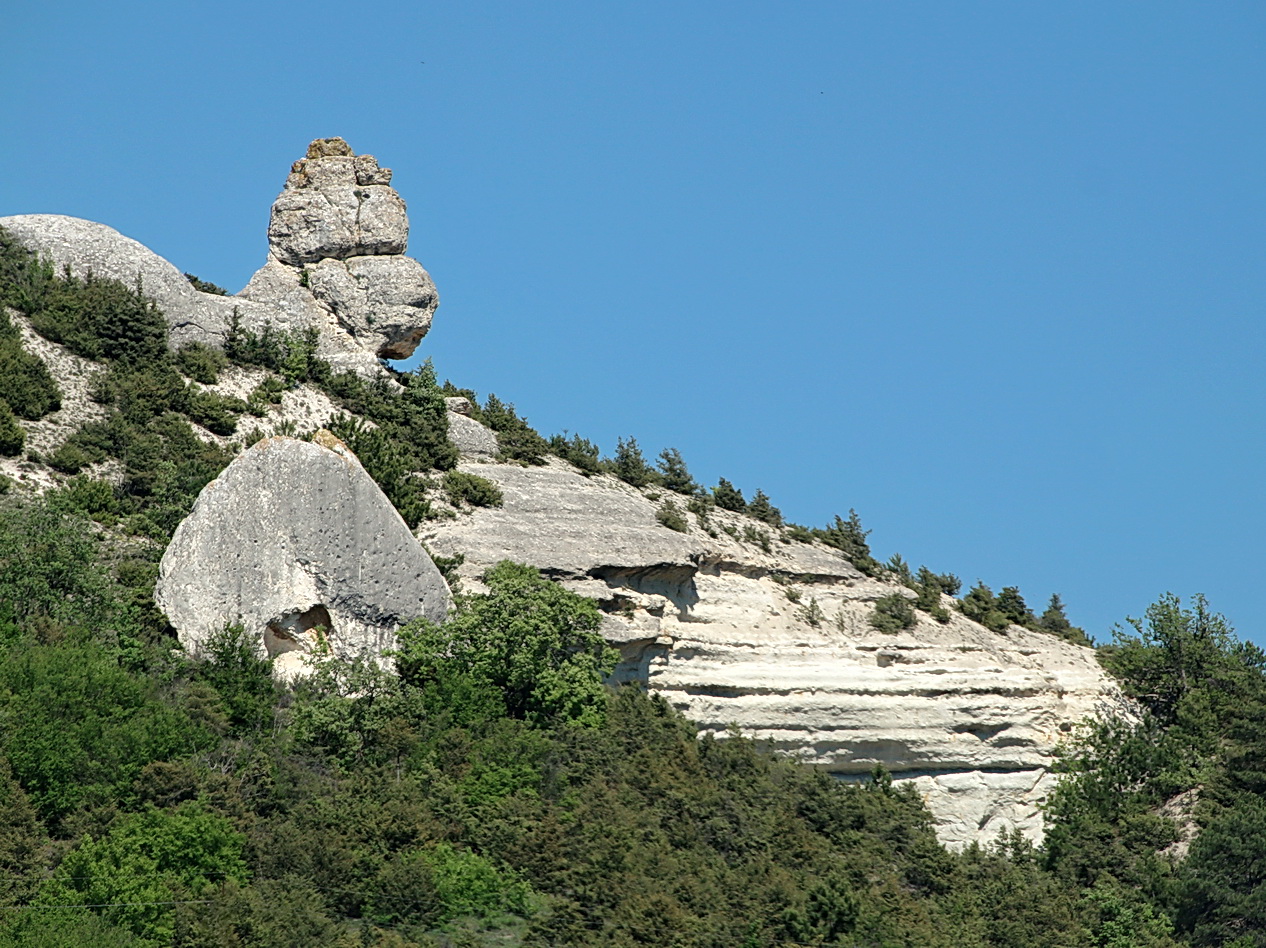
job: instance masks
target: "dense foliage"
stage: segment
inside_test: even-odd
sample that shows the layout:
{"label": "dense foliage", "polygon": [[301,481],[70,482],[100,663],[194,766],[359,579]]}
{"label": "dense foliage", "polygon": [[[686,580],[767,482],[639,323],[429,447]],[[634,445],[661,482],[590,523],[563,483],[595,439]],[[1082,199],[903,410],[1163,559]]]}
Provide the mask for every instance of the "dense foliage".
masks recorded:
{"label": "dense foliage", "polygon": [[[35,330],[98,364],[94,393],[104,412],[46,460],[69,479],[42,497],[0,499],[0,948],[307,946],[845,946],[927,948],[1266,948],[1266,654],[1241,640],[1204,601],[1164,597],[1099,652],[1133,703],[1071,734],[1042,849],[1013,836],[955,854],[939,846],[918,796],[878,769],[867,779],[845,783],[778,757],[739,735],[703,738],[660,698],[603,684],[615,657],[599,637],[597,607],[521,565],[503,562],[482,577],[487,593],[459,595],[450,622],[406,625],[393,668],[326,659],[296,685],[278,685],[247,631],[227,625],[199,657],[181,652],[151,600],[158,559],[172,530],[231,453],[195,433],[194,424],[227,437],[240,419],[301,383],[317,385],[350,413],[334,425],[410,522],[431,515],[427,471],[454,505],[499,503],[494,484],[454,469],[443,395],[465,394],[500,436],[504,457],[532,465],[555,453],[588,474],[609,471],[632,485],[663,491],[660,521],[674,530],[708,526],[716,508],[754,515],[744,538],[771,550],[771,534],[830,544],[866,573],[903,583],[910,592],[877,600],[873,624],[892,633],[914,627],[918,611],[947,622],[959,578],[873,557],[857,513],[817,530],[790,525],[760,490],[749,503],[728,480],[703,491],[673,448],[649,465],[635,439],[621,439],[612,460],[579,435],[542,438],[505,401],[437,385],[429,364],[377,384],[330,371],[310,334],[232,331],[225,353],[197,346],[170,354],[163,320],[141,288],[51,270],[0,232],[0,303],[26,315]],[[56,410],[60,393],[0,309],[0,453],[24,451],[19,423]],[[1056,595],[1038,617],[1015,588],[975,585],[960,602],[963,613],[997,630],[1016,624],[1085,643]],[[230,361],[269,372],[248,403],[207,392]],[[822,626],[821,606],[788,595],[807,624]],[[85,476],[98,463],[114,466],[113,482]]]}

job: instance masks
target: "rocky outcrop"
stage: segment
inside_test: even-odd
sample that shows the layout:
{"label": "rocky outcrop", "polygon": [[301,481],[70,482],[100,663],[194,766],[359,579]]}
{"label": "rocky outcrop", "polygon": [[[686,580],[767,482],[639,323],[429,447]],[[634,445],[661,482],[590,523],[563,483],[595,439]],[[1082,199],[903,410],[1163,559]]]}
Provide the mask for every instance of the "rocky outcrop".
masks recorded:
{"label": "rocky outcrop", "polygon": [[898,633],[881,633],[868,623],[876,599],[905,589],[864,576],[832,548],[781,539],[777,530],[745,516],[714,509],[703,524],[692,513],[687,533],[666,529],[655,516],[662,499],[605,476],[587,477],[559,461],[542,468],[467,462],[462,466],[498,483],[505,505],[426,525],[425,541],[437,554],[465,553],[464,580],[476,586],[479,571],[505,557],[536,565],[574,590],[598,599],[604,611],[604,633],[623,655],[616,677],[647,683],[708,732],[722,735],[733,725],[779,750],[846,779],[863,779],[877,763],[921,789],[945,843],[959,846],[1015,827],[1033,839],[1041,836],[1040,804],[1050,790],[1054,748],[1082,718],[1118,695],[1089,650],[1017,626],[996,634],[954,612],[948,625],[921,614],[915,627]]}
{"label": "rocky outcrop", "polygon": [[463,456],[487,459],[496,457],[499,451],[499,446],[496,433],[479,422],[472,417],[473,407],[469,399],[462,397],[448,397],[446,401],[449,439]]}
{"label": "rocky outcrop", "polygon": [[405,256],[409,230],[405,204],[390,184],[391,170],[380,168],[372,155],[356,156],[341,138],[313,141],[305,158],[295,162],[284,189],[272,206],[269,230],[269,260],[239,295],[251,300],[285,308],[289,312],[308,312],[312,322],[320,318],[319,311],[333,317],[339,329],[375,358],[403,359],[410,355],[429,328],[439,299],[433,281],[418,262]]}
{"label": "rocky outcrop", "polygon": [[202,491],[190,515],[178,528],[163,557],[155,596],[186,649],[196,652],[228,622],[241,623],[262,656],[271,657],[279,674],[289,677],[302,669],[307,655],[326,646],[336,657],[379,656],[394,645],[394,633],[402,623],[420,616],[442,622],[450,604],[449,590],[434,564],[355,456],[333,436],[322,430],[311,443],[284,437],[267,438],[244,452]]}
{"label": "rocky outcrop", "polygon": [[90,273],[138,286],[156,301],[169,320],[171,345],[177,348],[193,341],[222,346],[234,318],[243,330],[318,331],[318,354],[337,369],[378,376],[380,358],[408,358],[429,329],[438,301],[435,285],[419,263],[405,255],[409,230],[404,201],[389,185],[391,174],[368,155],[356,156],[341,138],[313,141],[307,157],[296,162],[270,214],[268,260],[239,295],[229,297],[197,291],[177,268],[154,252],[103,224],[57,215],[24,215],[0,218],[0,225],[61,269],[67,267],[79,275]]}

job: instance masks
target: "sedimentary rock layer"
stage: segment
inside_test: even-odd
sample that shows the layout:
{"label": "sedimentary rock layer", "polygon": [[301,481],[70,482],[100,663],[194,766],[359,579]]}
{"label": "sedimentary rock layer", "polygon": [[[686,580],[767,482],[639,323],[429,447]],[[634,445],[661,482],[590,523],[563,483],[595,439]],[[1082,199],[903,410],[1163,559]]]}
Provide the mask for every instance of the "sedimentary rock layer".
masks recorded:
{"label": "sedimentary rock layer", "polygon": [[1041,835],[1040,804],[1050,790],[1054,749],[1078,721],[1118,695],[1088,649],[1018,627],[996,634],[954,612],[947,625],[919,612],[916,626],[898,633],[882,633],[868,623],[876,599],[905,589],[864,576],[831,547],[779,539],[779,531],[743,515],[714,510],[705,526],[692,514],[688,533],[672,531],[656,521],[659,498],[605,476],[585,477],[559,460],[542,469],[468,461],[462,466],[498,483],[506,505],[427,525],[425,540],[439,554],[465,553],[464,577],[474,584],[480,571],[503,557],[534,564],[580,593],[596,597],[605,611],[604,632],[623,654],[617,676],[643,683],[664,695],[707,732],[723,734],[732,726],[786,753],[847,779],[863,779],[877,763],[919,787],[937,820],[939,837],[951,845],[990,839],[1016,827],[1033,839]]}

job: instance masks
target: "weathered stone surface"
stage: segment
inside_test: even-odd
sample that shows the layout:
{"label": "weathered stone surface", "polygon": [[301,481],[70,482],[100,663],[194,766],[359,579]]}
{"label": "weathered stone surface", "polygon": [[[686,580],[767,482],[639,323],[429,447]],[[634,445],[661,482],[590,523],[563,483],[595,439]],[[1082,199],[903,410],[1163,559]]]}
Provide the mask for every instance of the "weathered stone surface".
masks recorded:
{"label": "weathered stone surface", "polygon": [[245,322],[266,316],[262,309],[249,303],[196,290],[175,266],[140,243],[103,224],[60,215],[34,214],[0,218],[0,225],[27,247],[49,259],[58,271],[68,266],[75,275],[84,276],[90,273],[134,286],[139,282],[145,294],[154,298],[169,320],[172,345],[178,346],[195,341],[220,344],[235,306]]}
{"label": "weathered stone surface", "polygon": [[[491,458],[496,456],[499,450],[497,434],[466,414],[454,410],[450,407],[448,413],[449,438],[461,454],[469,457]],[[467,401],[464,399],[447,399],[450,403],[454,401]]]}
{"label": "weathered stone surface", "polygon": [[1033,839],[1041,835],[1040,805],[1053,783],[1049,771],[1056,745],[1083,716],[1118,699],[1118,692],[1088,650],[1017,626],[996,634],[955,612],[946,626],[920,613],[916,627],[898,634],[881,633],[868,624],[875,599],[904,589],[862,575],[835,551],[819,544],[783,543],[772,528],[743,515],[713,510],[709,534],[693,514],[686,535],[667,529],[654,519],[659,500],[606,476],[584,477],[558,460],[541,469],[488,463],[462,465],[499,484],[505,505],[426,525],[425,542],[439,554],[465,553],[464,578],[472,585],[485,567],[506,557],[536,565],[577,592],[597,598],[604,611],[604,633],[622,652],[619,678],[644,682],[667,697],[705,731],[721,735],[732,725],[786,753],[847,779],[863,779],[878,762],[919,788],[937,820],[939,837],[951,845],[990,840],[1001,830],[1017,828]]}
{"label": "weathered stone surface", "polygon": [[390,169],[380,169],[372,155],[354,156],[344,141],[337,145],[320,144],[320,140],[309,147],[308,157],[295,162],[282,193],[272,207],[268,234],[272,257],[295,267],[329,258],[336,259],[368,255],[403,254],[407,248],[408,226],[405,203],[389,185]]}
{"label": "weathered stone surface", "polygon": [[[350,184],[335,186],[324,184],[334,175],[322,174],[316,178],[323,185],[283,191],[274,204],[268,232],[271,253],[280,261],[297,266],[327,258],[342,258],[367,254],[404,254],[407,245],[408,227],[405,203],[394,190],[384,185],[357,185],[349,162],[348,172],[353,176]],[[327,158],[318,160],[324,164],[340,160]]]}
{"label": "weathered stone surface", "polygon": [[77,274],[95,273],[134,286],[139,279],[145,293],[154,298],[168,319],[173,348],[192,342],[221,346],[234,315],[243,330],[261,332],[267,325],[282,331],[318,330],[318,354],[339,370],[370,376],[382,375],[378,358],[408,358],[429,329],[439,299],[433,281],[418,262],[403,255],[407,245],[408,224],[404,202],[390,186],[391,170],[379,168],[372,155],[356,156],[342,139],[321,139],[310,145],[307,157],[296,162],[270,214],[270,258],[238,296],[226,297],[197,291],[176,267],[143,245],[102,224],[58,215],[28,215],[0,218],[0,224],[60,269],[67,265]]}
{"label": "weathered stone surface", "polygon": [[336,315],[341,325],[364,348],[384,358],[401,359],[412,353],[429,328],[438,300],[435,284],[417,261],[405,256],[359,256],[345,260],[325,259],[307,269],[312,296]]}
{"label": "weathered stone surface", "polygon": [[420,615],[441,622],[451,602],[447,586],[431,560],[355,456],[328,432],[321,432],[312,443],[277,436],[260,442],[240,455],[201,493],[190,515],[178,528],[163,557],[155,595],[186,649],[196,651],[227,622],[240,622],[257,644],[258,654],[272,657],[280,674],[291,675],[303,669],[304,658],[324,641],[336,656],[379,655],[394,645],[394,633],[401,624]]}

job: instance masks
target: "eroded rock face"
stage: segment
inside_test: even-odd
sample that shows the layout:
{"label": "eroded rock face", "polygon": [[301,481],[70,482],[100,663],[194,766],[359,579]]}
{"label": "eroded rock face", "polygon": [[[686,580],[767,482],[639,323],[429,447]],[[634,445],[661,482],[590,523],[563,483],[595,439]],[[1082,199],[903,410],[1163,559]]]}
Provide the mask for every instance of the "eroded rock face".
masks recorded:
{"label": "eroded rock face", "polygon": [[280,675],[294,675],[311,652],[326,645],[336,656],[379,655],[394,645],[394,634],[401,624],[419,616],[442,622],[451,602],[446,584],[434,564],[355,456],[328,432],[319,432],[313,443],[283,437],[267,438],[244,452],[202,491],[190,515],[178,528],[163,557],[155,596],[187,650],[196,652],[228,622],[240,622],[257,644],[258,654],[273,658]]}
{"label": "eroded rock face", "polygon": [[80,275],[90,272],[141,287],[157,301],[169,321],[171,345],[177,348],[193,341],[222,346],[234,315],[242,329],[260,332],[267,326],[284,331],[318,330],[318,354],[337,369],[374,377],[383,373],[377,360],[408,358],[429,329],[439,299],[434,283],[418,261],[405,256],[409,229],[404,201],[390,185],[391,169],[380,168],[372,155],[354,155],[346,142],[338,138],[313,141],[305,158],[296,162],[269,215],[269,259],[237,296],[227,297],[197,291],[176,267],[146,247],[102,224],[58,215],[24,215],[0,218],[0,223],[29,248]]}
{"label": "eroded rock face", "polygon": [[610,477],[584,477],[560,461],[538,468],[467,462],[461,466],[496,481],[506,498],[502,509],[477,509],[452,521],[427,523],[425,540],[437,554],[465,553],[464,578],[474,586],[482,569],[505,557],[536,565],[577,592],[597,598],[604,611],[604,633],[623,653],[617,677],[642,682],[661,693],[706,731],[721,735],[733,724],[771,746],[846,779],[864,779],[876,763],[919,787],[936,819],[940,838],[951,846],[994,839],[999,831],[1017,828],[1032,839],[1042,835],[1040,804],[1051,790],[1054,747],[1083,716],[1118,700],[1118,693],[1089,650],[1017,627],[995,634],[955,612],[946,626],[920,613],[916,627],[897,634],[878,632],[868,622],[876,599],[904,589],[863,576],[834,550],[819,544],[782,543],[774,529],[740,514],[712,511],[711,537],[692,514],[689,533],[672,532],[655,520],[658,502]]}

